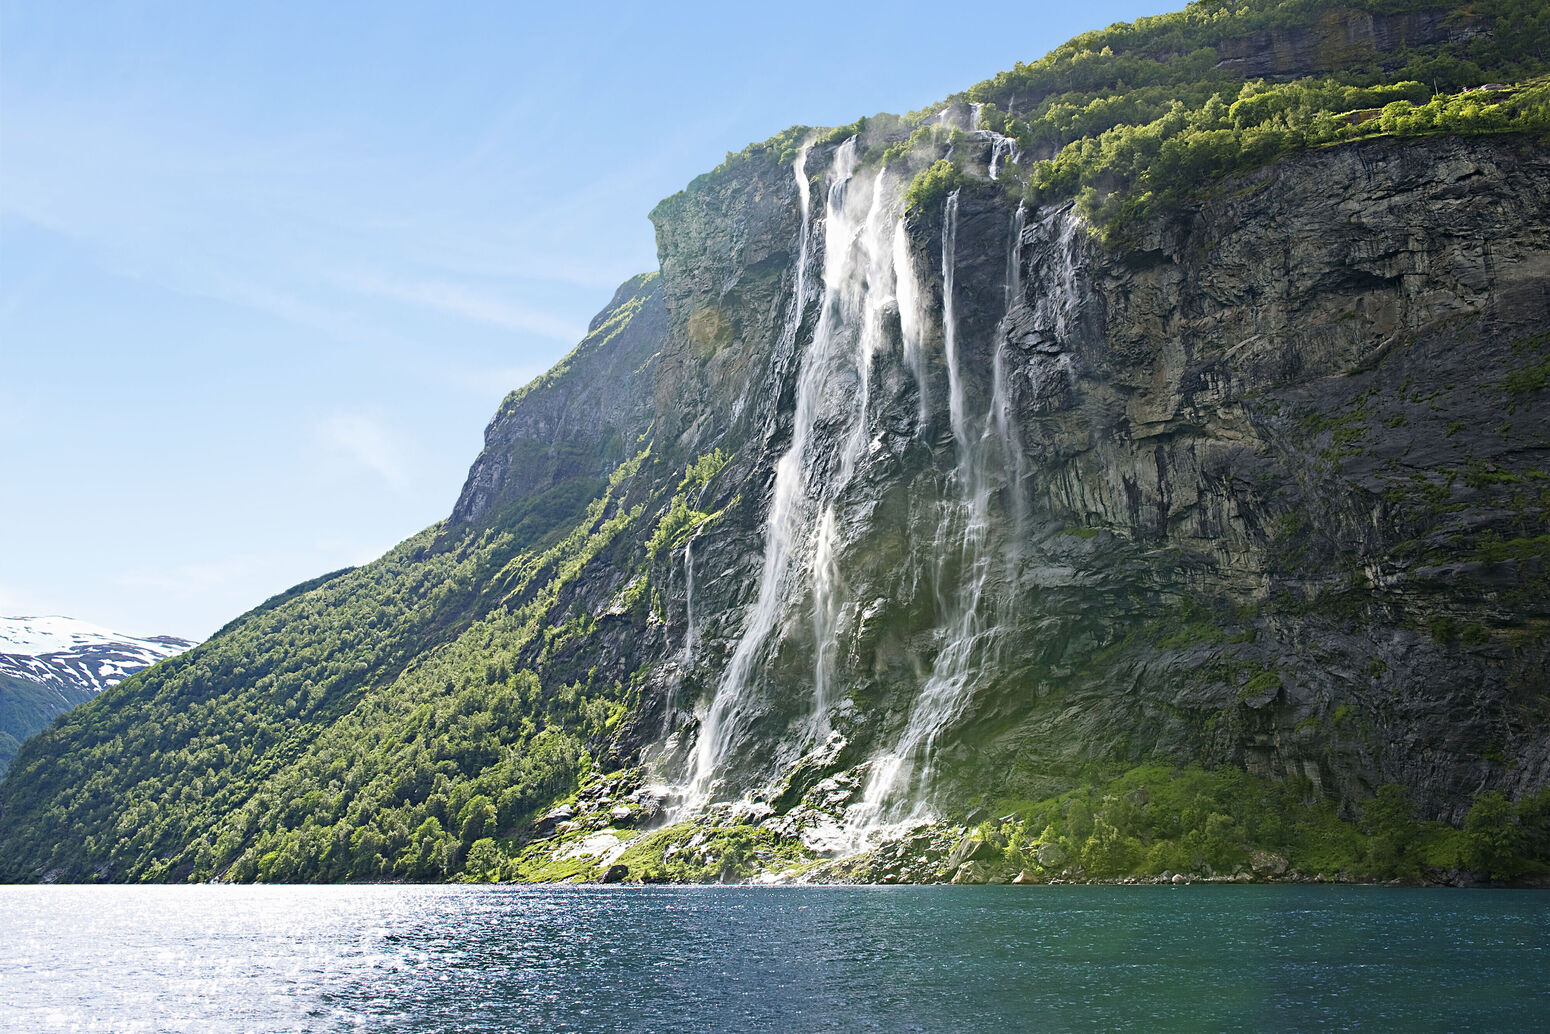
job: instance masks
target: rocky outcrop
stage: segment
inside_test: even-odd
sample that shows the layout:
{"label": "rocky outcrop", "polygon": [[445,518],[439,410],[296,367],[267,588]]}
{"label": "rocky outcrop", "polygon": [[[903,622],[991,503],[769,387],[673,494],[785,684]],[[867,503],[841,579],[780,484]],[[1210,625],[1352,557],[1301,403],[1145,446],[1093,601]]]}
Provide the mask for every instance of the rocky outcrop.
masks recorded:
{"label": "rocky outcrop", "polygon": [[667,332],[660,277],[645,273],[622,284],[609,304],[592,322],[582,343],[553,369],[508,396],[486,430],[485,447],[475,461],[448,522],[444,540],[516,504],[530,509],[541,498],[559,507],[583,506],[609,472],[634,450],[651,414],[649,404],[656,354]]}
{"label": "rocky outcrop", "polygon": [[1487,30],[1466,12],[1446,6],[1427,10],[1380,13],[1349,9],[1333,9],[1311,24],[1268,29],[1223,41],[1218,47],[1219,66],[1249,77],[1294,78],[1343,67],[1365,60],[1379,60],[1407,48],[1466,41]]}

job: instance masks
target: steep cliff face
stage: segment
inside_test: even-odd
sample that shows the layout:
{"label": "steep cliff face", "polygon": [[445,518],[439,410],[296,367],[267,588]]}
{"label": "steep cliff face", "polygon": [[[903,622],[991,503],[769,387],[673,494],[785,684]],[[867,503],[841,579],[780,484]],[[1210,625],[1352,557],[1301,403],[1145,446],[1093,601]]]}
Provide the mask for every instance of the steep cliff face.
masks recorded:
{"label": "steep cliff face", "polygon": [[666,485],[694,457],[722,448],[731,458],[692,501],[707,519],[654,555],[649,576],[662,601],[662,656],[637,656],[647,679],[629,741],[695,806],[751,795],[758,807],[788,808],[819,780],[838,775],[850,796],[830,794],[828,822],[863,824],[959,805],[975,795],[1036,797],[1068,786],[1086,768],[1155,759],[1220,759],[1356,803],[1385,781],[1407,785],[1428,813],[1458,819],[1480,789],[1532,790],[1546,779],[1543,515],[1544,422],[1513,373],[1544,361],[1550,161],[1528,140],[1372,142],[1310,154],[1246,176],[1220,199],[1188,209],[1121,250],[1102,247],[1069,207],[1018,213],[988,183],[905,225],[898,181],[831,144],[811,150],[795,171],[771,160],[673,199],[657,212],[667,319],[658,342],[652,426]]}
{"label": "steep cliff face", "polygon": [[[1042,739],[1076,740],[1140,752],[1171,741],[1281,777],[1302,774],[1328,791],[1356,800],[1385,780],[1407,784],[1436,812],[1458,818],[1468,797],[1486,785],[1522,791],[1546,780],[1543,519],[1544,420],[1512,374],[1543,363],[1547,279],[1545,153],[1531,143],[1375,143],[1315,153],[1247,177],[1236,196],[1182,214],[1127,252],[1083,249],[1071,263],[1062,253],[1059,214],[1026,234],[1029,269],[1074,270],[1051,285],[1077,312],[1064,333],[1038,314],[1039,276],[1007,332],[1027,358],[1024,376],[1011,375],[1033,514],[1054,524],[1101,529],[1126,562],[1048,559],[1096,585],[1129,568],[1128,585],[1071,628],[1071,640],[1157,609],[1197,608],[1212,616],[1116,653],[1106,673],[1047,681],[1055,697],[993,740],[1000,763],[1011,768]],[[1023,606],[1027,639],[1069,611],[1036,590]],[[1072,655],[1030,654],[1029,671],[1082,664],[1082,646]],[[1124,741],[1087,733],[1124,712]],[[991,217],[976,252],[996,255],[1001,238]],[[1045,389],[1051,365],[1066,373],[1058,393]],[[1015,714],[1015,690],[1000,707]]]}
{"label": "steep cliff face", "polygon": [[1388,13],[1336,8],[1309,25],[1279,27],[1225,40],[1220,46],[1221,66],[1248,76],[1300,76],[1341,67],[1363,60],[1393,63],[1395,53],[1405,48],[1468,41],[1487,29],[1467,11],[1441,7]]}
{"label": "steep cliff face", "polygon": [[515,506],[531,508],[540,497],[574,508],[592,498],[608,475],[630,453],[648,424],[655,357],[666,330],[660,282],[654,273],[627,280],[589,327],[587,336],[567,358],[537,381],[507,399],[487,429],[485,447],[474,463],[448,523],[452,530],[483,522]]}

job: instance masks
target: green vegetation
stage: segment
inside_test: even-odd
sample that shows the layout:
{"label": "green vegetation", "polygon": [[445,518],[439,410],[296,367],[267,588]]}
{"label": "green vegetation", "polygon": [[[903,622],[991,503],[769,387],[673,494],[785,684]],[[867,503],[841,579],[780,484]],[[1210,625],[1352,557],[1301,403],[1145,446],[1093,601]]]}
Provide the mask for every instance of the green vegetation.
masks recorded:
{"label": "green vegetation", "polygon": [[982,834],[1000,833],[1007,841],[1003,862],[1040,878],[1114,879],[1174,872],[1225,876],[1237,873],[1373,880],[1417,880],[1456,869],[1478,872],[1500,880],[1550,873],[1550,789],[1514,803],[1494,791],[1479,796],[1462,829],[1416,818],[1402,788],[1386,783],[1351,822],[1341,817],[1335,803],[1318,799],[1305,779],[1272,782],[1231,767],[1212,769],[1150,765],[1137,768],[1105,784],[1078,789],[1043,801],[1000,800],[991,805],[999,814],[1012,813],[1009,821],[984,824]]}
{"label": "green vegetation", "polygon": [[21,742],[44,728],[64,710],[89,699],[92,695],[90,691],[62,685],[56,690],[28,680],[0,674],[0,776],[4,775]]}
{"label": "green vegetation", "polygon": [[701,525],[720,516],[719,512],[703,512],[690,505],[687,492],[700,492],[727,463],[728,458],[719,448],[702,456],[688,467],[686,474],[647,542],[646,548],[647,556],[654,559],[663,549],[676,549]]}
{"label": "green vegetation", "polygon": [[[469,527],[426,529],[372,564],[314,579],[255,608],[199,647],[102,693],[23,745],[0,792],[0,879],[32,879],[253,880],[430,879],[507,874],[532,815],[571,791],[608,751],[611,736],[638,686],[627,668],[605,677],[588,651],[598,629],[631,641],[629,628],[646,617],[629,609],[597,615],[578,606],[577,586],[598,569],[645,570],[643,517],[651,497],[640,469],[651,461],[649,446],[617,466],[588,499],[572,491],[559,503],[543,492]],[[593,336],[618,333],[637,295],[598,323]],[[718,462],[714,457],[696,466],[701,476]]]}
{"label": "green vegetation", "polygon": [[[1105,238],[1122,238],[1142,222],[1175,210],[1230,174],[1262,167],[1291,152],[1379,136],[1468,135],[1503,133],[1550,135],[1550,14],[1538,0],[1487,0],[1466,5],[1417,0],[1199,0],[1184,10],[1081,35],[1032,64],[1021,64],[971,88],[961,98],[979,105],[980,126],[1016,139],[1025,158],[1001,178],[1009,184],[1021,179],[1025,201],[1042,204],[1073,198]],[[909,207],[927,210],[967,175],[961,132],[953,139],[954,158],[938,159],[944,130],[924,125],[883,152],[887,163],[910,151],[937,160],[910,188]],[[1381,53],[1346,26],[1356,11],[1382,16],[1421,12],[1441,22],[1432,41]],[[1274,75],[1250,74],[1248,57],[1272,61]],[[1279,32],[1270,42],[1250,42],[1251,32]],[[1300,39],[1304,66],[1265,49],[1298,55]]]}
{"label": "green vegetation", "polygon": [[[1402,82],[1379,88],[1361,89],[1323,78],[1278,85],[1259,80],[1243,84],[1235,97],[1214,94],[1197,109],[1174,100],[1165,113],[1147,123],[1118,125],[1065,145],[1051,160],[1035,163],[1028,177],[1027,198],[1037,203],[1075,195],[1087,215],[1111,238],[1135,223],[1174,209],[1206,185],[1235,172],[1256,168],[1292,151],[1375,136],[1470,135],[1507,132],[1550,133],[1550,80],[1542,79],[1494,95],[1473,91],[1424,99],[1428,89],[1418,82]],[[1366,111],[1363,105],[1391,96],[1398,98]]]}
{"label": "green vegetation", "polygon": [[[1511,132],[1546,134],[1550,123],[1550,12],[1536,0],[1494,0],[1466,5],[1446,5],[1430,0],[1206,0],[1183,10],[1080,36],[1033,64],[1018,66],[968,90],[987,126],[1017,139],[1034,161],[1027,173],[1027,198],[1036,203],[1074,196],[1105,236],[1121,235],[1136,222],[1166,212],[1228,174],[1263,165],[1288,152],[1379,135],[1472,134]],[[1442,41],[1383,53],[1344,36],[1345,21],[1353,10],[1388,16],[1408,12],[1441,12]],[[1304,35],[1312,66],[1286,65],[1274,79],[1245,75],[1231,59],[1253,52],[1231,44],[1265,29]],[[1505,84],[1502,89],[1478,90],[1487,83]]]}
{"label": "green vegetation", "polygon": [[907,190],[905,200],[907,209],[914,211],[933,211],[939,207],[950,193],[959,188],[966,180],[963,171],[945,158],[937,161],[913,179]]}
{"label": "green vegetation", "polygon": [[719,447],[701,456],[688,467],[684,479],[678,484],[678,490],[682,492],[686,489],[701,490],[724,468],[730,459]]}

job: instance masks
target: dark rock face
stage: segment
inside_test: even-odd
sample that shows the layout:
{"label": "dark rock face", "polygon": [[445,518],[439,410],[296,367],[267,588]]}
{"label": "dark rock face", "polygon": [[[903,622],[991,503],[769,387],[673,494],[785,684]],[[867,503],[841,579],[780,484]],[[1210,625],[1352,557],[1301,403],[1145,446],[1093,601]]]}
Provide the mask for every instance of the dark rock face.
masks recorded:
{"label": "dark rock face", "polygon": [[[1036,513],[1124,538],[1118,556],[1076,560],[1080,579],[1111,598],[1085,629],[1112,627],[1127,609],[1112,588],[1156,606],[1172,594],[1232,605],[1238,617],[1219,626],[1246,643],[1182,646],[1129,652],[1086,718],[1021,719],[1029,740],[1061,730],[1089,742],[1121,731],[1135,750],[1134,730],[1155,728],[1153,743],[1186,746],[1178,717],[1206,732],[1187,749],[1228,757],[1267,774],[1305,777],[1327,790],[1355,796],[1379,781],[1402,781],[1438,812],[1453,814],[1479,785],[1524,789],[1546,780],[1545,686],[1543,559],[1489,560],[1480,543],[1543,534],[1537,488],[1517,495],[1503,487],[1536,481],[1547,457],[1544,419],[1503,386],[1549,324],[1546,156],[1533,146],[1441,140],[1413,145],[1381,143],[1316,153],[1248,177],[1239,196],[1187,214],[1123,256],[1089,252],[1078,259],[1079,331],[1060,342],[1071,378],[1061,397],[1042,400],[1036,360],[1018,384],[1018,411],[1034,416],[1023,445],[1039,469],[1030,478]],[[1036,224],[1028,233],[1031,270],[1054,248],[1051,230]],[[1484,759],[1505,736],[1516,765]],[[1014,763],[1020,735],[998,736]],[[1085,698],[1098,688],[1065,684]],[[1048,341],[1035,319],[1031,338]]]}
{"label": "dark rock face", "polygon": [[[876,331],[866,358],[833,374],[797,457],[806,478],[786,598],[739,693],[709,799],[750,796],[794,825],[820,824],[863,802],[889,758],[906,756],[913,795],[949,809],[972,792],[1036,798],[1065,788],[1093,765],[1121,767],[1154,758],[1226,761],[1355,803],[1384,781],[1404,784],[1427,814],[1456,819],[1482,789],[1521,793],[1550,779],[1545,524],[1548,450],[1542,365],[1550,345],[1550,156],[1530,142],[1506,137],[1366,142],[1302,155],[1249,175],[1122,248],[1104,249],[1068,207],[1015,214],[989,185],[963,187],[951,210],[914,216],[901,238],[918,298],[868,273]],[[502,407],[453,519],[469,520],[571,477],[601,477],[613,459],[607,441],[650,433],[652,452],[632,491],[662,514],[688,463],[718,447],[730,460],[687,500],[710,520],[650,557],[644,572],[661,603],[643,630],[578,646],[574,665],[637,673],[639,693],[616,747],[648,762],[661,782],[685,784],[766,580],[779,465],[798,436],[802,373],[825,330],[822,267],[831,257],[824,207],[837,152],[828,144],[807,155],[812,196],[805,280],[800,195],[791,169],[770,160],[703,181],[657,209],[662,280],[634,286],[639,312],[614,339],[577,350],[590,394],[534,389]],[[605,617],[637,561],[621,553],[615,572],[582,580],[573,602]],[[1378,50],[1442,23],[1373,17],[1367,37]],[[564,458],[574,441],[588,443],[584,461]]]}
{"label": "dark rock face", "polygon": [[1463,41],[1483,31],[1454,8],[1441,7],[1430,10],[1389,13],[1374,13],[1357,10],[1333,10],[1311,25],[1271,29],[1225,41],[1218,47],[1221,67],[1230,68],[1248,77],[1292,78],[1341,67],[1355,61],[1388,55],[1403,48]]}

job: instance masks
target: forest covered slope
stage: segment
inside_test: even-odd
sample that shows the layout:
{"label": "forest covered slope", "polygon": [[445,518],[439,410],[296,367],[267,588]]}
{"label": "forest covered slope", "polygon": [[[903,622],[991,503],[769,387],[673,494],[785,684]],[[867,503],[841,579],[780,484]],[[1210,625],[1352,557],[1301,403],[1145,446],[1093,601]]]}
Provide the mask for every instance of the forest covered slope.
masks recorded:
{"label": "forest covered slope", "polygon": [[502,403],[451,516],[370,564],[310,581],[238,618],[203,645],[117,686],[23,746],[0,790],[0,877],[11,880],[674,879],[950,880],[1117,878],[1174,871],[1242,878],[1534,876],[1550,862],[1550,399],[1550,19],[1538,2],[1215,2],[1089,34],[919,113],[872,116],[836,130],[797,127],[733,156],[655,209],[660,269],[625,283],[567,360]]}

